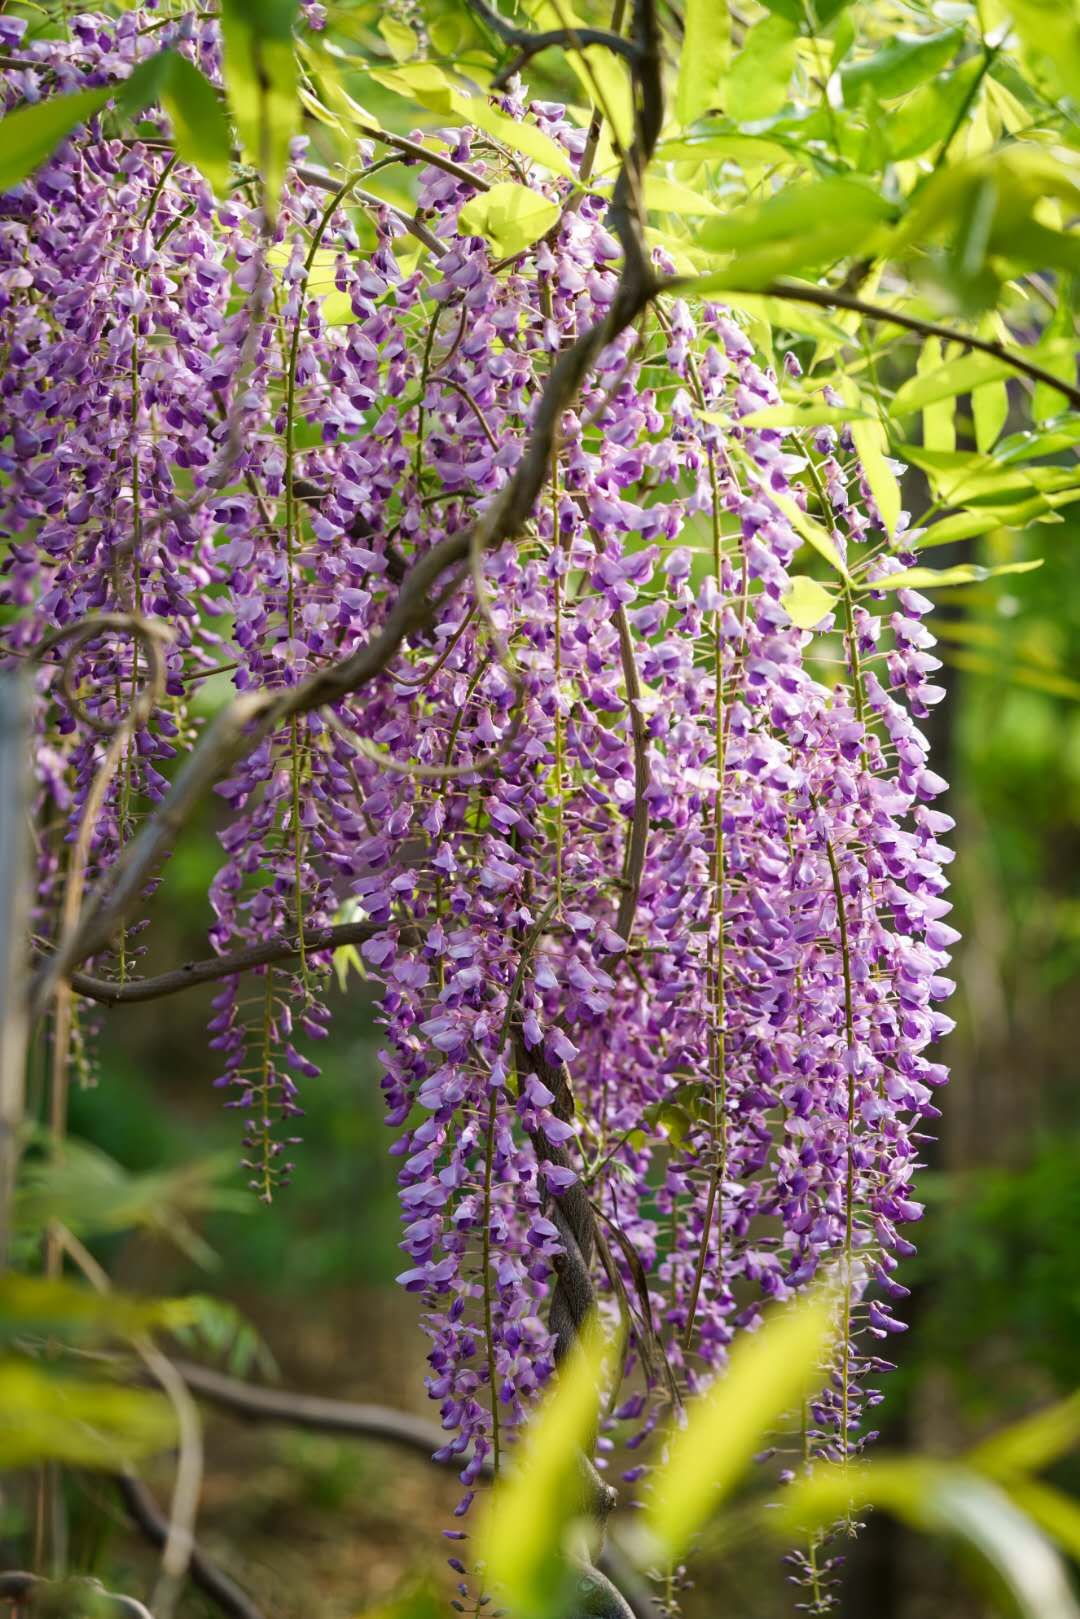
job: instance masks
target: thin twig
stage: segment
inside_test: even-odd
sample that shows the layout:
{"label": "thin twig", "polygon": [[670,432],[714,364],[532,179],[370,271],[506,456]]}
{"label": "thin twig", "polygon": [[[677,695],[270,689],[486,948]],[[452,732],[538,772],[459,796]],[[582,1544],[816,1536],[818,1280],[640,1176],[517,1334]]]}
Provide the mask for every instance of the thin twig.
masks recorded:
{"label": "thin twig", "polygon": [[[995,340],[981,338],[838,290],[779,280],[751,290],[757,296],[812,305],[827,310],[837,308],[861,314],[869,319],[889,323],[924,336],[937,337],[996,358],[1021,374],[1052,388],[1064,396],[1075,409],[1080,409],[1080,389],[1027,358],[1025,354]],[[699,278],[682,276],[669,279],[662,288],[664,292],[692,293]]]}
{"label": "thin twig", "polygon": [[521,29],[510,23],[483,0],[469,0],[470,7],[504,43],[516,51],[513,60],[500,71],[494,82],[496,88],[500,87],[537,55],[553,47],[580,50],[589,45],[599,45],[624,58],[634,68],[639,65],[641,54],[639,44],[609,30],[587,27],[561,28],[537,32]]}
{"label": "thin twig", "polygon": [[[197,1543],[192,1547],[189,1569],[191,1581],[230,1619],[266,1619],[264,1613],[244,1591],[206,1555]],[[117,1486],[131,1521],[153,1546],[163,1547],[168,1533],[168,1521],[148,1489],[132,1471],[117,1476]]]}
{"label": "thin twig", "polygon": [[[168,1357],[154,1343],[148,1335],[140,1334],[132,1339],[133,1346],[155,1382],[161,1387],[175,1411],[178,1431],[178,1459],[169,1516],[162,1546],[161,1572],[152,1598],[158,1619],[171,1619],[193,1555],[195,1526],[203,1475],[202,1429],[198,1411],[186,1383]],[[108,1276],[79,1239],[64,1226],[55,1222],[52,1228],[62,1248],[99,1294],[107,1295],[113,1290]]]}

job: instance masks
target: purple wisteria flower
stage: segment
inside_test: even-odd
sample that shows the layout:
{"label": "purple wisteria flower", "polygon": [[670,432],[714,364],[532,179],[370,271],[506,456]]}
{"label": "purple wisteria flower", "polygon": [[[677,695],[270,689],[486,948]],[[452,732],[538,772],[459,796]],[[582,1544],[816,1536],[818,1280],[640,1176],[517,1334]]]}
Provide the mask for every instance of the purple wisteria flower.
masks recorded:
{"label": "purple wisteria flower", "polygon": [[[503,1453],[554,1370],[559,1342],[547,1308],[568,1246],[562,1204],[579,1194],[620,1240],[592,1260],[595,1286],[612,1316],[630,1306],[632,1387],[599,1438],[600,1466],[629,1444],[620,1476],[632,1488],[673,1384],[692,1392],[721,1371],[734,1335],[831,1268],[842,1294],[835,1366],[808,1410],[803,1456],[843,1458],[863,1448],[904,1289],[894,1276],[922,1210],[911,1186],[944,1073],[932,1049],[949,1028],[948,818],[917,722],[941,696],[925,597],[886,582],[908,559],[901,532],[887,535],[847,435],[739,425],[780,394],[733,313],[665,299],[601,352],[561,424],[545,495],[513,542],[475,558],[482,592],[466,577],[373,683],[264,737],[220,785],[223,861],[210,888],[212,945],[221,952],[362,916],[373,928],[359,954],[379,993],[382,1083],[400,1189],[404,1287],[421,1296],[431,1347],[428,1385],[467,1492]],[[393,211],[345,203],[325,218],[326,195],[291,174],[271,241],[255,194],[242,185],[224,201],[158,144],[81,132],[0,203],[0,312],[7,363],[1,389],[6,644],[21,655],[89,614],[122,610],[169,625],[166,692],[112,782],[91,843],[95,871],[115,859],[209,711],[202,692],[287,688],[378,635],[413,559],[480,521],[519,466],[553,360],[615,300],[620,258],[599,197],[586,194],[545,239],[507,264],[456,221],[476,187],[438,166],[418,172],[416,202],[440,249],[418,253]],[[242,1111],[251,1184],[266,1199],[286,1176],[311,1042],[327,1035],[328,953],[226,980],[210,1027],[229,1104]],[[81,647],[65,683],[56,657],[39,672],[40,797],[63,836],[42,841],[39,929],[52,932],[64,861],[104,747],[142,675],[131,638],[106,631]],[[71,38],[19,46],[41,66],[4,72],[5,106],[119,76],[166,41],[218,72],[218,25],[200,14],[147,37],[136,12],[74,18]],[[802,536],[791,517],[813,506],[854,578],[813,636],[784,606]],[[499,103],[580,157],[583,141],[565,113],[514,88]],[[490,146],[455,128],[448,151],[478,181],[501,177]],[[126,976],[136,956],[126,935],[99,969]],[[535,170],[529,183],[559,200],[569,188]]]}

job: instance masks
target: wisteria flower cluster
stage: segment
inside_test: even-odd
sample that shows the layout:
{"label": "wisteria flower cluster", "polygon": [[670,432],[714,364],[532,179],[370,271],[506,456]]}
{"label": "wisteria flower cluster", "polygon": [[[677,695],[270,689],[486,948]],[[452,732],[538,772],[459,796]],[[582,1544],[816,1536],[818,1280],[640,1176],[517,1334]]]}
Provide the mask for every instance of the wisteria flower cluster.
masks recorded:
{"label": "wisteria flower cluster", "polygon": [[[887,582],[910,559],[902,522],[887,533],[846,431],[743,425],[780,393],[734,313],[665,296],[603,349],[561,421],[543,498],[509,544],[473,548],[434,613],[371,684],[266,733],[221,784],[223,861],[210,890],[215,950],[309,935],[351,918],[370,924],[360,956],[379,993],[385,1109],[399,1171],[405,1287],[421,1296],[431,1346],[429,1388],[467,1493],[503,1455],[566,1347],[575,1278],[631,1321],[630,1391],[599,1439],[599,1465],[627,1444],[622,1481],[640,1478],[657,1416],[722,1370],[733,1337],[832,1265],[842,1279],[840,1349],[806,1415],[799,1462],[860,1451],[904,1287],[894,1276],[921,1211],[911,1183],[943,1070],[930,1049],[948,1028],[947,818],[917,722],[939,696],[927,598]],[[220,199],[157,138],[117,136],[104,121],[78,134],[0,204],[5,651],[40,657],[37,758],[42,817],[38,931],[52,937],[66,870],[106,744],[144,677],[137,638],[104,628],[63,659],[63,638],[90,615],[129,613],[167,625],[164,692],[111,778],[89,842],[90,876],[117,860],[202,722],[204,689],[285,690],[369,643],[387,623],[408,568],[448,535],[474,532],[525,454],[543,387],[561,351],[611,310],[621,271],[603,194],[581,194],[540,242],[508,261],[457,225],[460,209],[506,168],[493,144],[467,129],[449,131],[417,178],[417,211],[436,247],[417,248],[394,211],[351,194],[376,152],[360,143],[350,184],[321,187],[291,171],[272,231],[251,183]],[[318,946],[224,981],[211,1027],[227,1101],[242,1113],[251,1184],[266,1199],[287,1176],[311,1042],[327,1035],[329,951]],[[30,64],[4,70],[5,106],[119,78],[164,44],[219,72],[217,22],[130,10],[116,20],[80,13],[67,40],[20,44],[21,23],[0,17],[0,38]],[[814,632],[798,627],[786,605],[809,511],[847,565]],[[586,139],[563,112],[515,86],[498,103],[581,161]],[[126,980],[139,966],[131,928],[95,969]],[[570,188],[536,168],[529,183],[561,205]],[[797,1569],[827,1603],[813,1547]]]}

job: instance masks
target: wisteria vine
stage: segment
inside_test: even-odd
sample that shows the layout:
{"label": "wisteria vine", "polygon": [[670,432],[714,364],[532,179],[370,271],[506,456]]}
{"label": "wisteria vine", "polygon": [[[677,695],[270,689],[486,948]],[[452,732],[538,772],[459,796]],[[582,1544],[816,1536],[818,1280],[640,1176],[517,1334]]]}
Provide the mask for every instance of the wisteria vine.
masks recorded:
{"label": "wisteria vine", "polygon": [[[221,199],[157,137],[120,135],[102,118],[74,137],[0,204],[5,656],[37,663],[38,933],[43,953],[58,946],[80,837],[88,886],[121,868],[224,686],[251,698],[220,786],[223,862],[210,888],[211,943],[223,967],[210,1028],[226,1102],[243,1116],[247,1173],[263,1199],[288,1180],[311,1044],[328,1034],[331,944],[349,933],[378,992],[383,1090],[401,1191],[405,1287],[420,1296],[431,1346],[429,1386],[467,1494],[495,1471],[593,1302],[629,1323],[628,1386],[597,1443],[601,1470],[619,1443],[644,1457],[658,1418],[722,1370],[732,1337],[832,1266],[842,1280],[837,1354],[807,1412],[793,1467],[862,1450],[902,1287],[894,1275],[921,1210],[910,1185],[943,1070],[930,1049],[951,1025],[938,1005],[950,991],[942,790],[917,723],[939,697],[927,598],[887,581],[912,560],[905,517],[888,533],[846,430],[742,426],[780,394],[734,314],[662,290],[674,267],[632,229],[633,154],[612,201],[533,167],[528,184],[561,207],[556,227],[509,261],[457,226],[461,207],[508,171],[506,154],[481,131],[449,130],[417,175],[414,235],[361,182],[389,158],[364,138],[342,180],[313,175],[300,139],[272,229],[251,176]],[[218,22],[145,10],[75,16],[68,39],[23,43],[21,21],[0,16],[0,39],[25,65],[3,69],[5,107],[115,79],[167,44],[220,80]],[[76,958],[75,989],[91,1000],[139,998],[139,922],[126,921]],[[833,604],[811,633],[785,606],[809,516],[839,557]],[[496,105],[591,167],[589,136],[512,78]],[[829,1607],[829,1558],[815,1545],[794,1560],[815,1612]],[[407,605],[403,582],[430,563],[424,612]],[[655,137],[644,96],[636,151],[639,174]],[[155,625],[160,688],[148,687],[145,624]],[[647,1463],[631,1455],[620,1474],[631,1494]]]}

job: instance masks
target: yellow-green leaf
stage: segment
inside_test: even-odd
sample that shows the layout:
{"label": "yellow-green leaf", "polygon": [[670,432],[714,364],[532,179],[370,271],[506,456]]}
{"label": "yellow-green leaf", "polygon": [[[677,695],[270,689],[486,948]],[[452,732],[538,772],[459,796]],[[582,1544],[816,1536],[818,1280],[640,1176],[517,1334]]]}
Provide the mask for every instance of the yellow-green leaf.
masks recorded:
{"label": "yellow-green leaf", "polygon": [[693,136],[681,139],[663,140],[658,149],[658,156],[663,159],[677,159],[711,161],[734,161],[745,169],[789,164],[808,168],[812,166],[806,154],[769,137],[730,133],[731,134]]}
{"label": "yellow-green leaf", "polygon": [[1053,1541],[1075,1561],[1080,1559],[1080,1502],[1053,1486],[1031,1479],[1008,1481],[1009,1493],[1015,1504],[1046,1532]]}
{"label": "yellow-green leaf", "polygon": [[[860,415],[853,414],[850,429],[856,453],[861,463],[862,470],[883,522],[887,535],[894,536],[901,508],[901,494],[896,476],[888,462],[886,454],[888,446],[884,429],[878,419],[869,417],[865,412]],[[841,393],[854,410],[860,405],[859,389],[849,377],[841,380]]]}
{"label": "yellow-green leaf", "polygon": [[1003,508],[985,508],[980,510],[959,512],[951,515],[930,526],[913,541],[915,547],[920,550],[979,536],[1002,526],[1008,520],[1002,516]]}
{"label": "yellow-green leaf", "polygon": [[1026,51],[1035,63],[1074,100],[1080,99],[1080,13],[1074,5],[1057,0],[1010,0],[1007,9]]}
{"label": "yellow-green leaf", "polygon": [[728,79],[727,112],[737,125],[769,118],[784,105],[795,64],[798,29],[797,24],[776,12],[758,22],[746,33],[741,49],[736,53]]}
{"label": "yellow-green leaf", "polygon": [[555,1387],[528,1426],[516,1451],[513,1469],[496,1487],[482,1544],[488,1548],[487,1579],[514,1614],[531,1619],[556,1610],[554,1595],[566,1572],[562,1540],[570,1522],[585,1511],[581,1479],[582,1457],[597,1420],[606,1348],[599,1325],[593,1317],[560,1369]]}
{"label": "yellow-green leaf", "polygon": [[841,177],[789,185],[765,200],[749,202],[701,226],[696,241],[709,251],[733,255],[727,264],[699,281],[692,290],[699,295],[736,287],[750,292],[781,276],[800,273],[861,250],[870,251],[873,238],[881,235],[896,209],[879,194],[855,180]]}
{"label": "yellow-green leaf", "polygon": [[942,656],[950,666],[1000,682],[1004,680],[1009,683],[1021,686],[1052,696],[1080,703],[1080,682],[1052,671],[1015,663],[1003,663],[1000,657],[989,658],[978,653],[956,650]]}
{"label": "yellow-green leaf", "polygon": [[[633,138],[634,120],[633,94],[628,66],[604,46],[593,45],[580,52],[569,48],[566,59],[582,87],[590,105],[600,111],[604,120],[603,134],[608,134],[612,125],[619,146],[625,151]],[[584,25],[583,19],[563,0],[530,0],[525,9],[537,30],[571,29]],[[597,172],[604,172],[604,162],[598,161]]]}
{"label": "yellow-green leaf", "polygon": [[483,130],[508,149],[539,163],[552,172],[573,178],[573,168],[563,148],[533,125],[516,121],[492,107],[483,98],[468,96],[458,89],[443,71],[431,63],[415,63],[388,69],[373,69],[370,76],[380,85],[407,100],[421,105],[432,111]]}
{"label": "yellow-green leaf", "polygon": [[846,1469],[834,1466],[823,1467],[791,1487],[771,1521],[782,1534],[802,1533],[866,1505],[880,1505],[918,1529],[962,1538],[992,1566],[1004,1582],[1022,1619],[1080,1619],[1064,1567],[1038,1526],[995,1483],[964,1466],[921,1457]]}
{"label": "yellow-green leaf", "polygon": [[85,123],[102,109],[115,92],[110,87],[52,96],[33,105],[24,106],[6,114],[0,122],[0,191],[8,190],[30,175],[74,129]]}
{"label": "yellow-green leaf", "polygon": [[1007,1427],[981,1443],[968,1453],[967,1460],[972,1467],[997,1477],[1043,1469],[1080,1444],[1080,1392],[1074,1394]]}
{"label": "yellow-green leaf", "polygon": [[385,14],[378,20],[378,30],[395,61],[400,62],[406,61],[417,53],[419,46],[418,37],[412,27],[400,19],[390,14]]}
{"label": "yellow-green leaf", "polygon": [[755,428],[784,427],[801,428],[811,428],[824,425],[845,425],[866,413],[857,407],[841,407],[822,404],[802,405],[794,403],[783,403],[760,408],[738,418],[740,426]]}
{"label": "yellow-green leaf", "polygon": [[11,1274],[0,1279],[0,1337],[28,1332],[59,1337],[129,1338],[161,1326],[174,1328],[187,1322],[189,1312],[183,1300],[142,1300],[115,1293],[101,1295],[73,1282]]}
{"label": "yellow-green leaf", "polygon": [[[975,351],[933,369],[927,368],[906,381],[894,396],[890,413],[897,418],[923,408],[930,403],[968,392],[985,384],[1016,375],[1015,367],[1006,360]],[[1053,348],[1055,356],[1060,343]]]}
{"label": "yellow-green leaf", "polygon": [[716,1510],[786,1413],[827,1376],[822,1367],[830,1344],[832,1306],[827,1294],[819,1292],[770,1314],[760,1332],[738,1340],[728,1366],[705,1395],[690,1405],[685,1426],[673,1434],[667,1461],[656,1474],[644,1516],[649,1547],[661,1564],[677,1562],[693,1536]]}
{"label": "yellow-green leaf", "polygon": [[258,170],[263,180],[265,208],[270,219],[275,217],[293,135],[299,127],[298,71],[291,29],[297,7],[293,0],[222,0],[225,87],[246,161]]}
{"label": "yellow-green leaf", "polygon": [[1008,399],[1005,381],[999,380],[982,385],[972,391],[971,400],[977,449],[982,453],[989,451],[997,439],[1008,417]]}
{"label": "yellow-green leaf", "polygon": [[[929,448],[954,452],[956,444],[955,419],[955,396],[947,396],[941,399],[928,402],[923,408],[923,442]],[[943,344],[941,339],[932,336],[927,338],[920,353],[917,365],[917,377],[922,378],[937,376],[943,365]]]}
{"label": "yellow-green leaf", "polygon": [[807,575],[798,575],[792,577],[782,597],[782,604],[796,626],[801,629],[814,629],[829,614],[835,611],[837,603],[834,595],[818,581]]}
{"label": "yellow-green leaf", "polygon": [[684,35],[679,58],[679,69],[675,101],[676,116],[682,126],[692,124],[705,112],[720,105],[721,89],[729,67],[731,50],[731,19],[727,0],[686,0],[684,11]]}
{"label": "yellow-green leaf", "polygon": [[647,210],[670,212],[680,215],[700,216],[717,214],[721,211],[702,191],[660,175],[647,174],[644,184],[644,199]]}
{"label": "yellow-green leaf", "polygon": [[474,197],[461,208],[458,215],[459,234],[483,236],[493,245],[500,256],[512,256],[522,251],[546,233],[559,219],[561,205],[531,188],[507,181],[498,183],[489,190]]}
{"label": "yellow-green leaf", "polygon": [[880,579],[860,581],[860,589],[876,591],[889,590],[897,588],[922,590],[954,587],[978,583],[998,576],[1027,573],[1043,566],[1043,558],[988,567],[972,564],[962,564],[939,570],[916,566],[890,574]]}
{"label": "yellow-green leaf", "polygon": [[171,53],[168,73],[161,91],[161,100],[172,126],[174,146],[179,157],[199,170],[218,196],[225,195],[229,186],[232,158],[232,142],[227,119],[220,99],[207,78],[189,61],[178,53]]}
{"label": "yellow-green leaf", "polygon": [[51,1375],[33,1362],[11,1358],[0,1361],[0,1469],[21,1468],[43,1460],[56,1460],[77,1466],[115,1471],[144,1456],[170,1446],[175,1440],[175,1419],[169,1403],[160,1395],[66,1376]]}
{"label": "yellow-green leaf", "polygon": [[793,498],[770,488],[769,496],[779,507],[799,535],[828,562],[846,580],[850,578],[847,568],[833,539],[824,526],[804,512]]}

